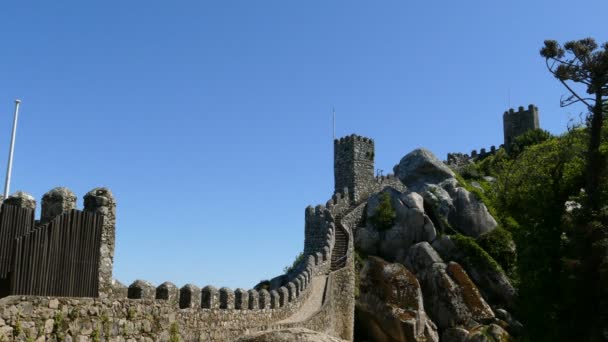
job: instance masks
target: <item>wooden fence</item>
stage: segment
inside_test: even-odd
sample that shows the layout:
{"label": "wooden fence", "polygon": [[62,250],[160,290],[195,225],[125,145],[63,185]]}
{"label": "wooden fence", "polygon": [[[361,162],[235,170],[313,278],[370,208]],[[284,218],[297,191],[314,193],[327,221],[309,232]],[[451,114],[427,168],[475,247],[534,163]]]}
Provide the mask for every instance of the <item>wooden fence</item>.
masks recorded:
{"label": "wooden fence", "polygon": [[[97,297],[99,285],[99,266],[100,250],[103,216],[94,213],[72,210],[59,215],[50,222],[40,226],[33,228],[33,216],[24,209],[3,205],[0,218],[4,218],[5,210],[9,208],[6,214],[12,219],[0,220],[0,236],[15,237],[8,241],[0,240],[3,245],[11,246],[12,252],[8,276],[10,285],[9,294],[16,295],[60,296],[75,297]],[[15,209],[22,212],[18,214],[14,214]]]}
{"label": "wooden fence", "polygon": [[34,210],[3,204],[0,211],[0,278],[6,279],[13,266],[13,258],[15,243],[15,239],[26,234],[34,228]]}

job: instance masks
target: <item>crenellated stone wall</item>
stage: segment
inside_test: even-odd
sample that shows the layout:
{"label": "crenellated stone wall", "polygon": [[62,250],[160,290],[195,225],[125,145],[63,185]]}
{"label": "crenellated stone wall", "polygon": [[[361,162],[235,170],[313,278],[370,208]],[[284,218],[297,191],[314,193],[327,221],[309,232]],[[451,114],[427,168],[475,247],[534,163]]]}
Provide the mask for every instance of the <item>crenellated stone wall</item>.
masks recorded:
{"label": "crenellated stone wall", "polygon": [[[156,286],[144,280],[137,280],[128,287],[111,278],[115,241],[116,203],[110,189],[95,188],[84,196],[85,210],[101,213],[104,217],[99,269],[100,290],[99,298],[62,298],[10,296],[0,299],[0,341],[230,341],[247,334],[290,327],[303,327],[353,341],[355,277],[353,231],[364,219],[366,200],[369,195],[390,186],[402,191],[406,188],[392,175],[377,177],[373,176],[374,146],[372,139],[352,135],[335,141],[335,168],[336,191],[326,205],[310,206],[305,209],[304,259],[288,273],[271,279],[269,288],[245,289],[216,288],[212,286],[200,287],[192,283],[179,288],[169,281]],[[67,188],[57,188],[44,195],[42,202],[42,222],[47,222],[60,213],[75,208],[75,196]],[[345,263],[332,264],[332,256],[338,228],[342,242],[345,238],[343,232],[347,234],[348,244]],[[35,208],[35,199],[22,193],[9,200]],[[338,256],[342,259],[343,248]]]}
{"label": "crenellated stone wall", "polygon": [[[246,334],[267,330],[279,329],[283,324],[279,322],[297,314],[312,295],[312,282],[315,277],[327,282],[325,288],[326,293],[338,293],[334,287],[345,286],[328,279],[334,279],[336,273],[344,273],[352,265],[352,258],[345,268],[331,273],[331,253],[335,239],[335,216],[325,206],[307,207],[305,217],[306,225],[305,258],[288,274],[276,278],[281,280],[268,289],[254,290],[204,287],[188,284],[179,289],[172,283],[166,282],[156,287],[147,281],[139,280],[127,287],[116,281],[110,281],[114,247],[115,200],[107,188],[95,188],[84,196],[85,209],[103,214],[106,219],[102,239],[101,261],[99,266],[100,282],[100,298],[58,298],[27,296],[11,296],[0,299],[0,341],[162,341],[175,341],[177,337],[182,341],[229,341]],[[332,310],[348,306],[340,301],[353,301],[354,287],[352,292],[340,292],[341,296],[332,297],[324,293],[324,300],[318,312],[308,318],[289,325],[310,327],[343,338],[352,338],[352,327],[348,319],[354,312],[339,313]],[[75,196],[66,188],[57,188],[44,195],[42,203],[45,222],[75,206]],[[30,195],[20,193],[9,200],[24,206],[35,208],[35,200]],[[343,210],[349,209],[347,205],[342,205]],[[318,314],[324,318],[314,318]]]}

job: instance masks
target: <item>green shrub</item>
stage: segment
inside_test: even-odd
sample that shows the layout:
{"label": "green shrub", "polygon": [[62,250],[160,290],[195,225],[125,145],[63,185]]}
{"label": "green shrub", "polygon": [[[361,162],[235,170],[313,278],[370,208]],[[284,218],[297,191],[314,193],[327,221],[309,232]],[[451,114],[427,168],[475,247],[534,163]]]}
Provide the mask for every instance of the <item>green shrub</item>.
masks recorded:
{"label": "green shrub", "polygon": [[478,167],[476,163],[472,163],[463,166],[459,168],[459,171],[460,175],[466,179],[480,179],[482,176]]}
{"label": "green shrub", "polygon": [[476,243],[475,239],[460,234],[452,235],[452,240],[458,249],[463,252],[465,256],[464,263],[471,267],[486,269],[488,268],[495,271],[501,272],[503,270],[498,263],[482,248]]}
{"label": "green shrub", "polygon": [[476,241],[480,247],[484,249],[508,274],[512,275],[515,269],[517,255],[513,238],[511,233],[505,229],[498,226],[497,228],[478,237]]}
{"label": "green shrub", "polygon": [[528,147],[539,144],[548,140],[552,138],[552,135],[547,131],[540,129],[534,129],[527,132],[519,136],[513,141],[509,147],[509,154],[512,158],[516,157]]}
{"label": "green shrub", "polygon": [[296,257],[291,266],[287,266],[283,268],[284,273],[288,273],[290,272],[298,266],[304,259],[304,253],[302,252],[300,252]]}
{"label": "green shrub", "polygon": [[377,230],[382,231],[390,229],[394,224],[396,217],[396,213],[391,203],[391,198],[389,192],[382,192],[380,199],[380,203],[375,213],[370,218],[371,223],[375,226]]}

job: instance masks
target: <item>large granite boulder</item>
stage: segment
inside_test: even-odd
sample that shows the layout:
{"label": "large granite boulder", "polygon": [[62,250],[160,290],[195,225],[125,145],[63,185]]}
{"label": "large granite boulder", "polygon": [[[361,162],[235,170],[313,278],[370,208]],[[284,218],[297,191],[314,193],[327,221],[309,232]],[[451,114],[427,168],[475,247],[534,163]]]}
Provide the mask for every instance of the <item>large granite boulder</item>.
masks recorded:
{"label": "large granite boulder", "polygon": [[[366,215],[367,219],[366,226],[356,230],[355,235],[355,245],[357,249],[368,255],[377,255],[392,261],[404,256],[411,245],[423,241],[433,241],[437,235],[433,222],[424,211],[423,198],[418,194],[414,192],[402,193],[392,188],[386,188],[383,192],[372,195],[368,200]],[[388,229],[383,230],[375,226],[372,218],[376,215],[382,196],[387,193],[390,197],[391,205],[395,212],[394,224]]]}
{"label": "large granite boulder", "polygon": [[422,242],[411,247],[406,258],[405,262],[416,275],[422,286],[426,310],[433,321],[442,330],[452,327],[459,326],[471,327],[486,322],[490,322],[494,317],[494,313],[481,295],[477,287],[458,263],[451,262],[446,265],[439,257],[430,244]]}
{"label": "large granite boulder", "polygon": [[477,237],[496,228],[498,224],[492,216],[483,202],[479,200],[475,194],[470,192],[459,184],[455,178],[445,180],[438,184],[427,184],[420,187],[419,191],[425,202],[426,206],[432,212],[426,213],[434,220],[440,231],[447,232],[456,230],[468,236]]}
{"label": "large granite boulder", "polygon": [[459,327],[447,329],[442,333],[442,342],[509,342],[513,340],[509,334],[501,327],[495,324],[491,324],[487,325],[480,325],[468,330]]}
{"label": "large granite boulder", "polygon": [[302,342],[347,342],[341,339],[318,332],[302,328],[292,328],[290,329],[285,329],[273,331],[262,332],[242,337],[237,340],[239,342],[291,342],[295,341]]}
{"label": "large granite boulder", "polygon": [[411,152],[402,158],[398,165],[394,166],[394,173],[407,187],[416,188],[424,184],[437,184],[444,180],[455,176],[451,170],[431,152],[423,148],[419,148]]}
{"label": "large granite boulder", "polygon": [[484,203],[479,200],[476,195],[461,187],[458,187],[452,192],[452,196],[455,210],[450,217],[450,221],[453,226],[457,227],[459,231],[468,236],[477,237],[496,228],[498,224],[494,218],[492,217]]}
{"label": "large granite boulder", "polygon": [[496,262],[486,253],[480,253],[474,250],[476,247],[472,245],[473,243],[472,239],[465,238],[461,238],[458,246],[458,238],[448,236],[444,235],[435,240],[432,244],[432,246],[444,260],[452,260],[461,263],[468,274],[479,288],[481,292],[492,304],[513,308],[516,293],[515,289],[504,271],[498,267]]}
{"label": "large granite boulder", "polygon": [[389,263],[377,257],[369,257],[365,262],[360,274],[360,294],[356,304],[358,330],[367,336],[363,337],[371,341],[429,341],[439,341],[436,325],[428,318],[424,310],[423,299],[420,286],[415,276],[402,265],[397,263]]}

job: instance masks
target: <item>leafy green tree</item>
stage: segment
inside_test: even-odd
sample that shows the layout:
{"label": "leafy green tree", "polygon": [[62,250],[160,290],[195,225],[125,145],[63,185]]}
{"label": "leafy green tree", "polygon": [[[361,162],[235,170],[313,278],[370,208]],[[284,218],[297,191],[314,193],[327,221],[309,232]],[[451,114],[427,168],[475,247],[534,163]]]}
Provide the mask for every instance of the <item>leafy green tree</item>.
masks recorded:
{"label": "leafy green tree", "polygon": [[[604,340],[608,334],[608,277],[608,216],[602,212],[602,198],[606,188],[606,145],[602,140],[604,133],[604,116],[607,112],[608,82],[608,42],[598,49],[597,42],[590,38],[565,43],[563,47],[553,40],[546,41],[540,52],[545,59],[549,70],[570,92],[570,96],[562,100],[562,107],[578,103],[584,104],[588,110],[587,118],[588,142],[587,147],[585,181],[586,204],[583,211],[573,220],[566,234],[568,238],[564,246],[565,264],[572,265],[564,268],[563,287],[564,291],[563,298],[572,298],[569,302],[563,302],[560,326],[565,327],[564,335],[581,340],[594,341]],[[575,87],[583,88],[586,94],[576,90]]]}
{"label": "leafy green tree", "polygon": [[[560,102],[563,107],[578,103],[584,104],[588,111],[589,142],[587,154],[586,178],[586,184],[585,188],[590,208],[595,211],[600,210],[600,188],[601,176],[604,172],[605,164],[600,151],[602,128],[607,105],[608,89],[608,44],[606,42],[600,49],[594,39],[590,38],[566,42],[562,47],[556,40],[546,40],[543,47],[540,51],[541,56],[545,58],[548,69],[565,87],[571,94]],[[584,88],[586,95],[576,90],[575,85]]]}
{"label": "leafy green tree", "polygon": [[511,157],[515,157],[521,153],[526,147],[536,145],[540,143],[550,139],[552,136],[548,131],[540,129],[535,129],[527,132],[517,137],[510,146],[510,151],[509,153]]}
{"label": "leafy green tree", "polygon": [[504,164],[497,175],[495,205],[500,213],[505,216],[512,216],[520,225],[510,229],[517,247],[517,258],[516,262],[518,277],[521,281],[519,285],[519,314],[528,327],[530,340],[539,341],[560,340],[563,308],[563,294],[560,284],[562,272],[563,244],[562,240],[564,232],[562,221],[564,210],[564,202],[579,191],[584,182],[585,158],[587,135],[585,130],[572,130],[563,136],[552,138],[542,143],[528,147],[516,158]]}
{"label": "leafy green tree", "polygon": [[372,224],[380,231],[388,230],[393,226],[396,218],[396,213],[391,203],[391,198],[389,192],[382,192],[379,205],[376,211],[372,217],[370,217]]}

